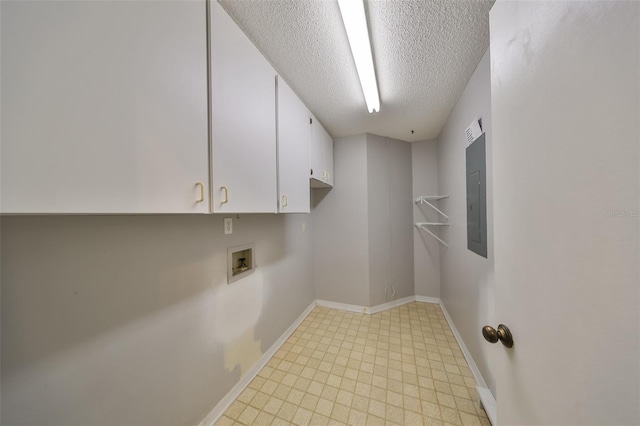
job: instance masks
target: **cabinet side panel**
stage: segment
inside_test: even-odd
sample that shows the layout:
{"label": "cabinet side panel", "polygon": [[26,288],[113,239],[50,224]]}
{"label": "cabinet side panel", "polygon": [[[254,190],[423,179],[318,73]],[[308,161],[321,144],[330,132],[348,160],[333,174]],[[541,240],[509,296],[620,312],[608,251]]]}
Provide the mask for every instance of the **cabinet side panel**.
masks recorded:
{"label": "cabinet side panel", "polygon": [[311,124],[311,139],[310,162],[310,177],[318,180],[322,180],[322,172],[324,168],[323,159],[324,155],[324,151],[322,143],[321,130],[320,124],[314,116],[310,115]]}

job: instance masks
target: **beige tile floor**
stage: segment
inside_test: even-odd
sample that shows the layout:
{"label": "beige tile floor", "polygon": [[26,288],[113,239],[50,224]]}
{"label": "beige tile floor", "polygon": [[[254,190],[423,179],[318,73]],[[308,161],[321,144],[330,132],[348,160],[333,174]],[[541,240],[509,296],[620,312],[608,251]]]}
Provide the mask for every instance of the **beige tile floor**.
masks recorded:
{"label": "beige tile floor", "polygon": [[439,306],[435,304],[415,302],[372,315],[361,314],[320,307],[315,308],[218,421],[217,425],[397,425],[490,425],[485,412],[478,406],[474,379]]}

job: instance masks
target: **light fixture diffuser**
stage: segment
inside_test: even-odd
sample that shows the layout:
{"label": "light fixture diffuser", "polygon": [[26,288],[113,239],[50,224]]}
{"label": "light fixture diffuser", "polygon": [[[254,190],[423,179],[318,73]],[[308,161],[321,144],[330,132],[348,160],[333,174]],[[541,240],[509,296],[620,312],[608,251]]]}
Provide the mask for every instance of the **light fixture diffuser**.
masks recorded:
{"label": "light fixture diffuser", "polygon": [[373,63],[371,47],[366,17],[364,7],[364,0],[338,0],[339,6],[360,81],[369,113],[380,111],[380,103],[375,72]]}

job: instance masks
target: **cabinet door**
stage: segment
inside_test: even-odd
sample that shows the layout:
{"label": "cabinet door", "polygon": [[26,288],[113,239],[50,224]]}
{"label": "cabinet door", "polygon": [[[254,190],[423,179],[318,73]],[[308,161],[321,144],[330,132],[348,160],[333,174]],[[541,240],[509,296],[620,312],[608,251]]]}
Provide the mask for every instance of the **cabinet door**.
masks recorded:
{"label": "cabinet door", "polygon": [[212,135],[213,193],[213,212],[277,213],[276,139],[275,71],[257,49],[216,1],[210,1],[211,19],[211,113]]}
{"label": "cabinet door", "polygon": [[322,182],[324,166],[324,159],[323,161],[324,154],[322,132],[322,127],[319,123],[316,118],[310,115],[311,127],[311,140],[310,163],[310,173],[309,177],[312,179],[312,187],[315,180]]}
{"label": "cabinet door", "polygon": [[278,186],[279,198],[278,211],[282,213],[310,213],[310,191],[308,179],[309,167],[309,153],[311,130],[308,109],[282,78],[278,78],[277,86],[278,130]]}
{"label": "cabinet door", "polygon": [[327,188],[333,186],[333,139],[324,128],[314,117],[312,120],[312,150],[311,159],[313,172],[311,176],[311,187]]}
{"label": "cabinet door", "polygon": [[[1,186],[1,208],[3,213],[181,213],[209,211],[208,191],[206,11],[204,2],[139,2],[43,1],[39,2],[1,2],[1,113],[2,117]],[[197,203],[202,190],[205,199]]]}

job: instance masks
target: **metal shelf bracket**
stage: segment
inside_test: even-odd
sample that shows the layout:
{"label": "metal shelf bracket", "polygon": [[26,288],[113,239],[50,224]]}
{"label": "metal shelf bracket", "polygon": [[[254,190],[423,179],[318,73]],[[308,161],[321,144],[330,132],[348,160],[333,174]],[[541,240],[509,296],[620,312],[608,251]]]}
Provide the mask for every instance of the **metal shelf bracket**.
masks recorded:
{"label": "metal shelf bracket", "polygon": [[448,215],[447,215],[430,202],[431,201],[435,201],[450,197],[447,195],[438,195],[434,196],[421,196],[417,197],[414,201],[414,203],[419,204],[426,204],[448,220],[449,219]]}
{"label": "metal shelf bracket", "polygon": [[[414,201],[414,203],[419,204],[426,204],[433,209],[447,220],[449,219],[448,215],[447,215],[430,202],[450,197],[447,195],[433,195],[431,196],[418,196]],[[449,245],[427,227],[431,226],[449,226],[449,224],[444,222],[416,222],[415,225],[416,227],[425,231],[447,247]]]}

